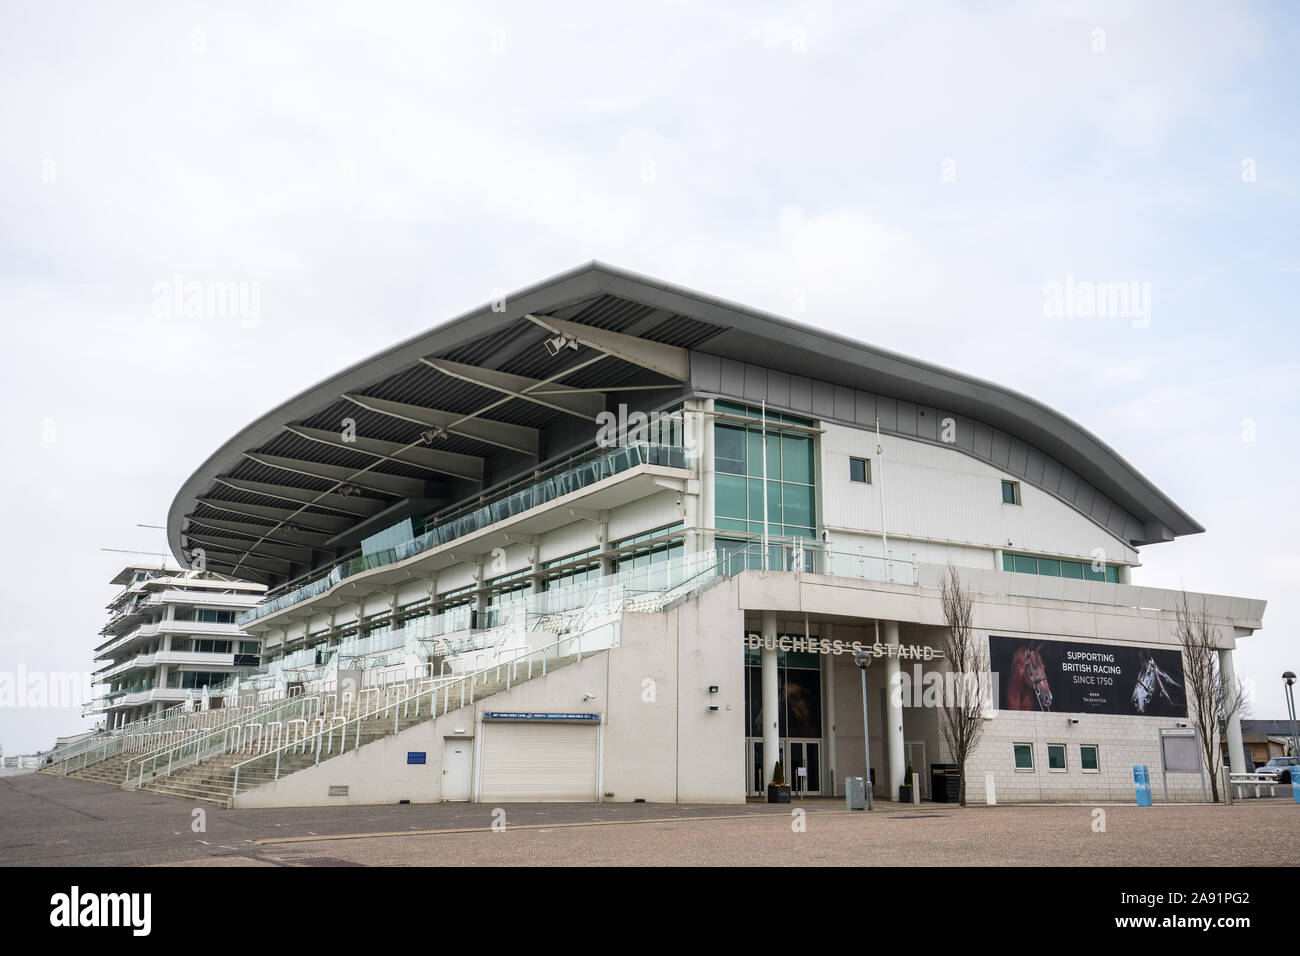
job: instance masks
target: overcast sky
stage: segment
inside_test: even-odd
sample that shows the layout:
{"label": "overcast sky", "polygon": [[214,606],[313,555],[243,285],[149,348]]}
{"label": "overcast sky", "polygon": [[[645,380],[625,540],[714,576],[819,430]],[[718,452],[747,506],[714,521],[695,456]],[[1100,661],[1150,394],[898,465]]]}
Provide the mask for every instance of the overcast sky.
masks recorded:
{"label": "overcast sky", "polygon": [[[1269,599],[1264,629],[1238,645],[1238,673],[1257,682],[1256,717],[1283,717],[1280,671],[1298,669],[1300,531],[1296,508],[1297,286],[1300,282],[1297,15],[1291,4],[562,3],[150,4],[4,3],[0,10],[0,284],[6,408],[13,426],[0,484],[7,512],[0,564],[0,672],[85,672],[123,556],[100,548],[164,550],[160,525],[179,486],[225,439],[284,399],[361,358],[512,289],[597,258],[1003,383],[1046,402],[1102,437],[1207,528],[1207,533],[1145,549],[1134,582]],[[1051,316],[1045,290],[1071,276],[1078,282],[1135,282],[1151,291],[1147,318]],[[246,283],[259,294],[255,321],[166,314],[155,287],[181,281]],[[87,725],[78,709],[0,708],[0,743],[8,753],[32,750]]]}

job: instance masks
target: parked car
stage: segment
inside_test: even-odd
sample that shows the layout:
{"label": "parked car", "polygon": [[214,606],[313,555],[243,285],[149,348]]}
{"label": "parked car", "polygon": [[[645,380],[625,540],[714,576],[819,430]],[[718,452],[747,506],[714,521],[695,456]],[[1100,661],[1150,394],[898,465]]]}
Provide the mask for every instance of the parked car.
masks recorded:
{"label": "parked car", "polygon": [[1286,784],[1292,783],[1292,768],[1300,766],[1300,757],[1273,757],[1265,764],[1257,768],[1255,772],[1261,774],[1266,774],[1274,776],[1277,783]]}

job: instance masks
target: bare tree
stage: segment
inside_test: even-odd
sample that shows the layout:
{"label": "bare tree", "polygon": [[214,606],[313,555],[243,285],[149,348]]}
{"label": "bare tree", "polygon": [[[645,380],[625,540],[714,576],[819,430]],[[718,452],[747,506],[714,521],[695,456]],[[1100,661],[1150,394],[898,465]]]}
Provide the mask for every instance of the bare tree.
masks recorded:
{"label": "bare tree", "polygon": [[1222,762],[1222,739],[1229,723],[1243,708],[1245,701],[1243,685],[1239,680],[1227,681],[1219,662],[1218,627],[1210,623],[1203,596],[1199,608],[1189,606],[1188,594],[1183,591],[1181,603],[1176,609],[1174,632],[1181,646],[1189,717],[1200,736],[1205,764],[1209,772],[1213,801],[1219,803],[1218,776]]}
{"label": "bare tree", "polygon": [[959,804],[966,806],[966,762],[977,747],[984,731],[984,715],[987,696],[985,692],[988,669],[987,649],[974,633],[972,623],[973,593],[962,588],[959,573],[950,561],[946,573],[941,579],[941,601],[947,629],[941,644],[950,669],[950,680],[945,688],[940,714],[940,725],[944,739],[959,771]]}

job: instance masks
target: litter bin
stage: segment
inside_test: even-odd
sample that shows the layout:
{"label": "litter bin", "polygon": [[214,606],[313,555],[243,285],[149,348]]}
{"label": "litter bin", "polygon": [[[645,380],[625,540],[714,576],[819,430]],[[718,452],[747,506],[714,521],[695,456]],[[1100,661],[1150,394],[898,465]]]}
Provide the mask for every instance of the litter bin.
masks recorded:
{"label": "litter bin", "polygon": [[934,802],[947,803],[958,803],[960,799],[960,771],[956,764],[949,763],[941,764],[936,763],[930,765],[931,787],[931,798]]}
{"label": "litter bin", "polygon": [[863,777],[849,777],[845,778],[846,810],[865,810],[866,806],[865,793],[865,785]]}

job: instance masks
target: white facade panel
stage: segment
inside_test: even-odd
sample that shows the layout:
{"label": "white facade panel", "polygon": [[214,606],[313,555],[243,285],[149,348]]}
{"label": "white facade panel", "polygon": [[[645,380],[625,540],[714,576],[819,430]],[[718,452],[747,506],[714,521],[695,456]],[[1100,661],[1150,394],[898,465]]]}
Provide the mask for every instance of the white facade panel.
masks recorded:
{"label": "white facade panel", "polygon": [[[1107,563],[1137,563],[1137,551],[1070,506],[1037,487],[1020,481],[1021,504],[1003,504],[1001,481],[1018,479],[953,448],[946,448],[894,436],[882,436],[883,457],[876,454],[877,440],[874,432],[828,423],[821,442],[821,482],[822,520],[834,542],[838,531],[865,531],[874,533],[878,555],[881,523],[880,496],[883,483],[886,508],[886,532],[899,541],[894,554],[920,549],[904,537],[986,549],[1002,549],[1093,560],[1100,548]],[[849,481],[849,457],[865,458],[871,461],[871,484]],[[987,560],[976,559],[973,566],[988,566]]]}

